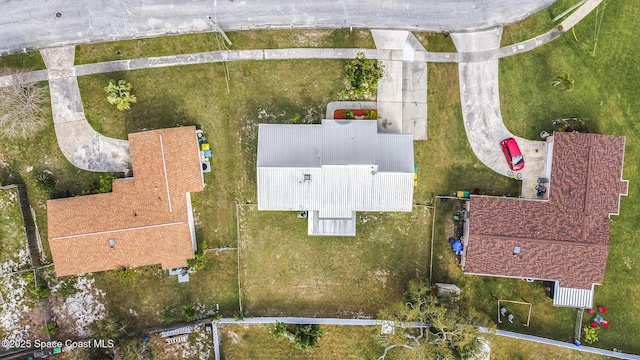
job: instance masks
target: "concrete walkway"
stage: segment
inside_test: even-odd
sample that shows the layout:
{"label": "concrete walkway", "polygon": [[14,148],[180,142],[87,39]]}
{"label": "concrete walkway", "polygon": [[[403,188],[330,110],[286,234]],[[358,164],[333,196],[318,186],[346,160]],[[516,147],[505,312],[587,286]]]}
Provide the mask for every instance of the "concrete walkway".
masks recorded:
{"label": "concrete walkway", "polygon": [[[506,127],[501,116],[498,83],[498,60],[487,60],[489,61],[459,64],[459,72],[460,92],[464,124],[468,139],[472,149],[481,162],[493,170],[503,175],[519,178],[523,181],[522,191],[521,195],[526,198],[536,198],[535,188],[538,177],[545,177],[547,154],[546,142],[529,140],[517,137],[510,132]],[[500,43],[502,27],[480,32],[451,34],[457,49],[469,52],[498,48]],[[524,156],[525,164],[523,171],[514,174],[509,168],[502,151],[500,141],[510,137],[515,137]]]}
{"label": "concrete walkway", "polygon": [[371,30],[374,41],[378,49],[391,51],[391,59],[377,58],[384,67],[384,75],[378,83],[377,100],[377,107],[380,118],[378,122],[378,128],[379,132],[404,133],[410,133],[414,135],[414,140],[425,140],[427,136],[427,66],[424,60],[416,60],[416,53],[423,54],[427,52],[414,35],[407,31],[389,30]]}
{"label": "concrete walkway", "polygon": [[470,31],[516,22],[552,4],[556,0],[486,0],[482,1],[472,0],[443,1],[437,0],[319,0],[295,0],[227,1],[191,0],[187,2],[172,0],[86,1],[53,0],[34,2],[14,0],[4,0],[0,14],[0,54],[20,52],[24,47],[30,50],[93,42],[121,40],[186,33],[206,32],[214,30],[208,15],[224,30],[313,28],[378,28],[441,32]]}
{"label": "concrete walkway", "polygon": [[48,69],[48,74],[54,125],[59,146],[66,158],[75,166],[83,170],[103,172],[127,172],[131,166],[129,147],[128,141],[109,138],[101,135],[92,128],[85,117],[77,80],[74,73],[74,62],[75,46],[69,46],[58,48],[41,50],[42,57]]}

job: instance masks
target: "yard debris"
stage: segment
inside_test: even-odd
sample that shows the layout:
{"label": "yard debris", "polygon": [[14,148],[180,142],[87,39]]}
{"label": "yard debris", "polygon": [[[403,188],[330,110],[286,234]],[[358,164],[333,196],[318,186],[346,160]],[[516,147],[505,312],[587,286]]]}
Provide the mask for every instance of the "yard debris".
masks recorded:
{"label": "yard debris", "polygon": [[93,287],[95,280],[84,276],[78,276],[74,285],[75,289],[78,289],[77,293],[66,298],[61,306],[52,309],[55,314],[60,321],[68,321],[74,324],[74,331],[77,336],[82,338],[90,336],[90,326],[95,322],[104,318],[107,314],[104,304],[100,300],[105,297],[105,292],[99,289]]}

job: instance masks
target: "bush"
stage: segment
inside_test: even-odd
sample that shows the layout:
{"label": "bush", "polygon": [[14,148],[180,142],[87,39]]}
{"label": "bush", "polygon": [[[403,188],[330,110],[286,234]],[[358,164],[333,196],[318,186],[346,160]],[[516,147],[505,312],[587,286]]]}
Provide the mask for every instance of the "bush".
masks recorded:
{"label": "bush", "polygon": [[188,322],[195,320],[196,316],[197,316],[197,312],[194,306],[195,305],[190,304],[188,305],[183,305],[181,311],[182,314],[186,319]]}
{"label": "bush", "polygon": [[54,321],[50,321],[48,322],[42,326],[42,330],[46,335],[51,336],[55,335],[58,331],[58,326]]}
{"label": "bush", "polygon": [[29,284],[29,292],[32,298],[37,300],[41,300],[46,298],[50,295],[50,291],[46,282],[44,279],[34,276],[33,272],[25,272],[24,278]]}
{"label": "bush", "polygon": [[108,93],[107,99],[110,104],[116,105],[117,109],[122,111],[130,109],[130,103],[136,103],[137,99],[135,95],[131,94],[132,85],[124,80],[119,80],[116,84],[115,80],[110,80],[108,85],[103,89]]}
{"label": "bush", "polygon": [[34,175],[34,183],[35,187],[39,190],[47,193],[51,193],[54,189],[56,184],[56,180],[52,174],[46,172],[42,172]]}
{"label": "bush", "polygon": [[273,333],[273,335],[275,338],[279,338],[286,333],[288,333],[287,324],[286,324],[282,322],[276,321]]}
{"label": "bush", "polygon": [[166,308],[160,313],[159,318],[160,321],[164,326],[173,322],[175,318],[174,315],[175,312],[173,308]]}
{"label": "bush", "polygon": [[309,324],[305,325],[297,325],[295,332],[295,344],[302,349],[305,349],[317,346],[318,339],[322,336],[323,332],[319,325],[315,324]]}
{"label": "bush", "polygon": [[584,327],[583,331],[583,335],[584,343],[587,344],[592,344],[598,341],[599,340],[597,332],[598,332],[598,328],[588,327]]}
{"label": "bush", "polygon": [[207,241],[203,241],[199,249],[198,250],[195,254],[195,258],[193,259],[188,260],[188,265],[190,270],[196,272],[194,271],[199,271],[205,269],[206,262],[204,256],[204,252],[208,247]]}
{"label": "bush", "polygon": [[[28,83],[23,80],[23,75],[19,73],[14,75],[13,81],[8,86],[0,87],[0,136],[7,138],[26,138],[30,135],[43,129],[48,123],[48,114],[45,110],[46,91],[40,86],[35,83]],[[0,69],[0,76],[11,74],[13,71],[6,69]]]}
{"label": "bush", "polygon": [[372,60],[365,58],[363,51],[357,54],[356,58],[348,62],[345,66],[345,87],[341,92],[341,96],[346,99],[359,99],[371,94],[377,90],[378,82],[384,74],[384,67],[379,64],[377,60]]}

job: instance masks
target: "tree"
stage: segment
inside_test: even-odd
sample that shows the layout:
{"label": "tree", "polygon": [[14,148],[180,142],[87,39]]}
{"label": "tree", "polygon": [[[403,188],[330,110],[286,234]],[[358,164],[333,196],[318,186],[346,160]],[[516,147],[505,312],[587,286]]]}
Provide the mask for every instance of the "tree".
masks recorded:
{"label": "tree", "polygon": [[395,349],[404,351],[399,355],[409,359],[468,359],[476,354],[481,344],[481,336],[478,328],[481,324],[480,318],[470,313],[465,313],[460,310],[458,299],[453,297],[448,297],[441,299],[432,294],[431,288],[426,282],[412,281],[409,286],[405,301],[399,302],[380,313],[380,318],[388,321],[393,330],[391,334],[380,337],[381,342],[386,348],[379,360],[385,359],[389,351]]}
{"label": "tree", "polygon": [[566,92],[572,92],[575,86],[575,82],[572,78],[571,80],[569,73],[565,72],[564,72],[552,79],[551,83],[553,87],[558,87]]}
{"label": "tree", "polygon": [[[44,88],[35,83],[27,82],[25,75],[21,73],[13,74],[8,86],[0,86],[0,136],[7,138],[26,138],[30,135],[41,130],[47,125],[48,119],[48,114],[45,107],[46,93]],[[12,72],[5,68],[0,69],[0,76],[8,75]]]}
{"label": "tree", "polygon": [[110,80],[108,85],[103,89],[108,93],[107,99],[110,104],[116,105],[117,109],[122,111],[130,109],[130,103],[136,103],[137,99],[135,95],[131,94],[132,85],[124,80],[119,80],[116,84],[115,80]]}
{"label": "tree", "polygon": [[107,348],[94,347],[87,349],[85,358],[90,359],[101,359],[99,360],[112,359],[132,360],[151,358],[150,350],[144,340],[145,335],[141,329],[137,326],[116,318],[115,316],[111,316],[95,322],[91,325],[92,339],[113,340],[113,347],[108,347],[112,344],[107,344]]}
{"label": "tree", "polygon": [[378,82],[384,74],[384,67],[375,60],[366,59],[364,52],[359,52],[355,59],[349,61],[345,66],[345,87],[341,92],[341,96],[346,99],[359,99],[371,94],[373,91],[377,90]]}
{"label": "tree", "polygon": [[315,347],[317,344],[318,339],[322,336],[323,332],[319,325],[315,324],[307,324],[305,325],[297,325],[295,332],[295,344],[303,350],[308,348]]}

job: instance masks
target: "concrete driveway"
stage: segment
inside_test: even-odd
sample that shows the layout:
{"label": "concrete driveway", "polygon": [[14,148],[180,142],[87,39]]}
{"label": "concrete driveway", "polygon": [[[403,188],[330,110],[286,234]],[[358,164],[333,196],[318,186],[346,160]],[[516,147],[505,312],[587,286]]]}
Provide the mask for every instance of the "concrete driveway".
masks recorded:
{"label": "concrete driveway", "polygon": [[[460,91],[464,124],[468,139],[473,150],[480,161],[493,170],[505,176],[515,177],[522,180],[522,196],[526,198],[535,198],[535,188],[538,177],[545,177],[547,158],[547,146],[545,141],[537,141],[525,139],[512,134],[506,127],[501,116],[500,105],[498,75],[498,59],[480,62],[466,63],[459,63],[459,73]],[[502,28],[498,28],[477,32],[451,34],[458,52],[469,52],[495,49],[499,48]],[[522,172],[513,173],[509,168],[502,151],[500,141],[510,137],[516,138],[525,160],[525,166]]]}
{"label": "concrete driveway", "polygon": [[84,170],[100,172],[126,172],[130,170],[131,166],[130,154],[128,141],[106,137],[96,132],[86,119],[73,66],[74,62],[75,46],[68,46],[59,48],[42,50],[41,54],[49,73],[49,83],[53,118],[56,135],[60,149],[67,159],[75,166]]}
{"label": "concrete driveway", "polygon": [[214,26],[209,22],[208,15],[224,30],[270,29],[279,28],[343,28],[348,27],[435,31],[469,31],[504,25],[518,21],[552,4],[556,0],[461,0],[451,1],[429,0],[257,0],[193,0],[187,1],[161,0],[93,1],[71,0],[56,0],[38,1],[4,0],[0,14],[0,54],[20,51],[24,48],[33,49],[82,43],[157,36],[170,34],[212,31]]}

